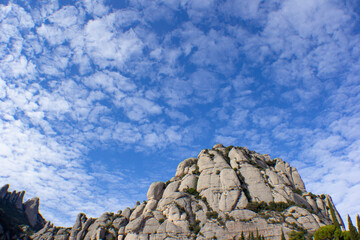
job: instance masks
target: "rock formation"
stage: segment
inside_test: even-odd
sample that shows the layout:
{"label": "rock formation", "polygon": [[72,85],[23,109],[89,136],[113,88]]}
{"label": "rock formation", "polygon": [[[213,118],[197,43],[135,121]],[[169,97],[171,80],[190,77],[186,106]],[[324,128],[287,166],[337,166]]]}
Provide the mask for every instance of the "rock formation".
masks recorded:
{"label": "rock formation", "polygon": [[9,192],[8,190],[10,185],[6,184],[0,190],[0,239],[22,239],[26,238],[26,235],[30,235],[32,232],[37,231],[41,229],[45,226],[45,220],[38,211],[39,209],[39,199],[35,198],[31,199],[24,203],[22,202],[26,191],[16,192],[17,191]]}
{"label": "rock formation", "polygon": [[[105,213],[96,219],[88,218],[83,213],[79,214],[72,228],[63,228],[55,227],[49,222],[39,231],[32,235],[32,239],[76,240],[115,239],[122,240],[145,239],[149,240],[166,239],[229,239],[239,239],[242,233],[246,236],[251,233],[259,233],[267,239],[280,239],[282,230],[287,236],[291,231],[301,231],[313,233],[321,226],[332,223],[328,203],[336,210],[329,195],[315,195],[306,191],[305,186],[297,170],[279,158],[272,159],[267,155],[262,155],[242,147],[225,147],[219,143],[211,149],[202,150],[196,158],[189,158],[179,164],[174,177],[167,182],[155,182],[151,184],[147,193],[148,200],[137,204],[132,208],[127,208],[117,213]],[[39,223],[38,204],[38,199],[30,200],[21,206],[16,199],[23,198],[23,194],[17,193],[13,196],[7,192],[8,185],[0,189],[0,197],[6,196],[24,211],[31,226],[35,223]],[[343,225],[340,216],[337,212],[338,221]]]}

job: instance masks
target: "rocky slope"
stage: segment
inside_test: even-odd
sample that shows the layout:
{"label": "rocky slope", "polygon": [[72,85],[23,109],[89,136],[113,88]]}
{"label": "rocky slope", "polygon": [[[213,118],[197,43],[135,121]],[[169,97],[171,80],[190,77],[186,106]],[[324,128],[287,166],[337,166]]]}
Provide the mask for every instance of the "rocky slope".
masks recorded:
{"label": "rocky slope", "polygon": [[[149,240],[166,239],[239,239],[242,231],[246,237],[250,232],[262,234],[266,239],[280,239],[282,230],[287,236],[291,231],[303,231],[310,234],[314,232],[321,226],[332,223],[329,211],[330,207],[334,208],[339,222],[343,224],[329,195],[315,195],[306,191],[304,184],[297,170],[279,158],[271,159],[268,154],[262,155],[242,147],[225,147],[218,143],[211,149],[202,150],[196,158],[189,158],[179,164],[175,176],[167,182],[154,182],[149,188],[146,201],[137,204],[132,208],[127,208],[117,213],[105,213],[96,219],[86,217],[84,213],[79,214],[73,227],[69,228],[55,227],[49,222],[40,230],[31,236],[32,239],[67,240],[120,239],[145,239]],[[36,215],[26,215],[29,222],[32,226],[41,222],[31,217]],[[26,214],[26,203],[21,205]],[[6,239],[2,234],[0,228],[0,239]],[[22,200],[23,194],[18,197]]]}

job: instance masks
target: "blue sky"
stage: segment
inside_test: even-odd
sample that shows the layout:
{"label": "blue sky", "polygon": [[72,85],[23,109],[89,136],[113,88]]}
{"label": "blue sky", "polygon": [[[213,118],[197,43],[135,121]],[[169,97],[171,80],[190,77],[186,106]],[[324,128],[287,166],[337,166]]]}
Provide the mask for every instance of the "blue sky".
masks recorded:
{"label": "blue sky", "polygon": [[19,1],[0,2],[0,184],[10,183],[12,189],[27,191],[26,198],[39,196],[41,200],[40,210],[44,217],[58,225],[71,226],[79,211],[95,217],[106,211],[116,211],[145,199],[148,186],[154,181],[166,181],[174,175],[178,163],[219,142],[225,145],[245,146],[260,153],[268,153],[273,158],[280,157],[298,168],[308,190],[317,194],[330,193],[342,215],[360,213],[360,48],[360,5],[359,1],[317,0],[275,0],[271,1],[209,0],[137,0],[115,1],[90,0],[80,1]]}

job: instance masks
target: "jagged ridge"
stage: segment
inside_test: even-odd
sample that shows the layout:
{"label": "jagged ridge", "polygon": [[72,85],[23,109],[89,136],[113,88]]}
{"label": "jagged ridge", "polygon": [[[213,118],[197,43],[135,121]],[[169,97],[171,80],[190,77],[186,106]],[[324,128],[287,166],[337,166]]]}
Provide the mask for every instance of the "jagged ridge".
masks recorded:
{"label": "jagged ridge", "polygon": [[[206,149],[201,151],[197,158],[190,158],[185,160],[178,165],[175,176],[167,182],[154,182],[149,188],[147,195],[148,201],[136,204],[132,209],[127,208],[117,213],[105,213],[97,219],[87,218],[85,214],[79,214],[73,228],[56,228],[49,221],[46,226],[31,237],[35,239],[75,240],[105,239],[206,239],[239,239],[242,232],[246,235],[257,232],[267,239],[280,239],[281,231],[288,235],[292,230],[313,233],[321,226],[331,223],[329,208],[329,204],[336,209],[329,195],[315,195],[306,191],[304,184],[297,170],[281,159],[277,158],[272,160],[267,154],[262,155],[242,147],[225,147],[218,143],[212,150]],[[343,225],[341,218],[336,211],[338,221]]]}

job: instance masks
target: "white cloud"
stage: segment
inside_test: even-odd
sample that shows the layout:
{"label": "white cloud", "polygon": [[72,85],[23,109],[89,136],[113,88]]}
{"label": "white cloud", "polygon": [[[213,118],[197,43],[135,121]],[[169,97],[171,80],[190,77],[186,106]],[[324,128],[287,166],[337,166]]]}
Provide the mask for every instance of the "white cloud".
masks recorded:
{"label": "white cloud", "polygon": [[118,32],[113,29],[113,18],[104,17],[104,18],[92,20],[88,22],[85,28],[85,38],[86,50],[91,58],[96,64],[102,68],[106,68],[107,66],[111,66],[119,68],[122,68],[125,61],[133,55],[140,54],[143,48],[143,44],[132,29],[124,32]]}
{"label": "white cloud", "polygon": [[[346,202],[347,197],[357,198],[359,163],[360,144],[358,140],[359,116],[359,39],[354,27],[354,17],[336,1],[256,1],[248,2],[228,1],[220,3],[213,1],[131,1],[129,8],[116,9],[108,7],[104,1],[88,1],[60,8],[57,1],[31,4],[24,9],[16,4],[0,5],[0,138],[0,163],[6,166],[0,176],[1,181],[10,182],[14,189],[28,191],[30,196],[41,196],[43,214],[51,221],[72,224],[74,216],[81,210],[95,216],[129,202],[122,194],[126,191],[138,197],[151,177],[131,183],[131,177],[138,179],[138,175],[125,166],[119,171],[115,171],[111,160],[88,163],[92,150],[122,146],[121,150],[139,152],[162,151],[166,157],[173,158],[193,152],[198,146],[194,142],[208,143],[219,142],[236,145],[240,144],[263,153],[272,152],[286,157],[299,167],[309,189],[332,194],[341,211],[353,214],[359,207],[355,204]],[[157,21],[172,21],[158,29]],[[54,211],[60,207],[65,215],[57,216]],[[187,11],[188,16],[178,15],[182,11]],[[118,162],[126,163],[125,157]]]}
{"label": "white cloud", "polygon": [[128,97],[119,103],[119,105],[123,107],[127,116],[132,120],[139,121],[146,121],[146,118],[151,115],[156,115],[161,113],[162,111],[162,107],[151,101],[144,98],[138,97]]}
{"label": "white cloud", "polygon": [[165,112],[170,118],[178,121],[181,123],[183,123],[189,121],[190,119],[187,115],[181,112],[174,109],[166,109]]}
{"label": "white cloud", "polygon": [[64,6],[64,7],[57,11],[46,19],[50,20],[49,21],[57,25],[57,26],[67,28],[79,22],[80,19],[81,21],[80,13],[79,9],[73,6]]}
{"label": "white cloud", "polygon": [[258,9],[261,1],[260,0],[250,1],[232,0],[228,0],[220,7],[222,11],[224,11],[225,16],[226,14],[243,18],[244,19],[250,19],[258,17]]}

